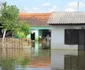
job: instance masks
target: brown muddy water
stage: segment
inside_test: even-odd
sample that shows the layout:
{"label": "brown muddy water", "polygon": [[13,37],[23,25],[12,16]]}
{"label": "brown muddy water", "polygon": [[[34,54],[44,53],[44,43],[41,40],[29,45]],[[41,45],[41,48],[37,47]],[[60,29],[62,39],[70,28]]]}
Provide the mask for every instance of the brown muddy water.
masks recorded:
{"label": "brown muddy water", "polygon": [[[6,49],[6,56],[9,57],[15,58],[23,56],[24,57],[28,56],[28,57],[32,59],[29,65],[28,66],[29,68],[24,69],[27,70],[85,70],[85,51],[77,51],[63,50],[50,50],[50,44],[46,43],[38,42],[35,42],[31,43],[27,43],[27,45],[23,44],[23,47],[19,46],[21,47],[12,47],[14,48],[8,47]],[[0,48],[0,58],[2,58],[2,53],[1,55],[2,51],[2,48]],[[17,69],[15,70],[23,70],[19,68]],[[18,45],[20,45],[19,42]],[[14,46],[17,44],[13,45]]]}
{"label": "brown muddy water", "polygon": [[[6,58],[10,58],[9,57],[16,59],[14,58],[23,57],[29,57],[31,60],[30,64],[28,66],[29,68],[25,70],[36,70],[34,69],[28,69],[31,68],[37,68],[38,70],[43,68],[47,68],[42,70],[51,70],[51,61],[50,57],[51,57],[50,45],[46,43],[39,42],[35,42],[23,44],[22,40],[21,43],[19,40],[18,45],[20,46],[14,46],[17,45],[15,42],[12,42],[16,44],[11,44],[12,41],[10,41],[10,43],[5,42],[8,44],[5,44],[6,49],[5,47],[6,54]],[[3,59],[2,51],[2,47],[0,47],[0,58]],[[23,70],[21,69],[15,69],[18,70]],[[21,44],[22,41],[22,46]]]}

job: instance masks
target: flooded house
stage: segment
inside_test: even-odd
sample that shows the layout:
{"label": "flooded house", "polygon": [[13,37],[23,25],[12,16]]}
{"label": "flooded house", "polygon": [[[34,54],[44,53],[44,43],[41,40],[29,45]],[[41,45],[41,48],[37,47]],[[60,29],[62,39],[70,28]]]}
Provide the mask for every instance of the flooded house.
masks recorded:
{"label": "flooded house", "polygon": [[49,18],[48,22],[51,27],[52,31],[51,29],[51,49],[64,49],[79,50],[85,50],[85,12],[53,12]]}
{"label": "flooded house", "polygon": [[49,17],[51,13],[19,13],[19,20],[22,21],[27,21],[27,22],[31,27],[31,34],[30,34],[26,37],[30,40],[37,40],[38,42],[39,38],[40,38],[44,39],[44,37],[45,39],[48,34],[50,38],[51,34],[51,32],[49,24],[47,22]]}

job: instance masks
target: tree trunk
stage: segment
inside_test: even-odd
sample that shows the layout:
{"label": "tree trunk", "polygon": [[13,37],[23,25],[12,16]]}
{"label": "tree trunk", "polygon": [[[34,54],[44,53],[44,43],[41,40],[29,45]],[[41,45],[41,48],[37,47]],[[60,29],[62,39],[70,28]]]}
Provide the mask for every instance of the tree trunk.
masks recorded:
{"label": "tree trunk", "polygon": [[4,56],[6,56],[6,48],[5,50],[6,46],[5,48],[5,42],[6,30],[4,30],[2,41],[2,56],[6,57]]}
{"label": "tree trunk", "polygon": [[4,30],[2,41],[2,44],[4,42],[6,33],[6,30]]}

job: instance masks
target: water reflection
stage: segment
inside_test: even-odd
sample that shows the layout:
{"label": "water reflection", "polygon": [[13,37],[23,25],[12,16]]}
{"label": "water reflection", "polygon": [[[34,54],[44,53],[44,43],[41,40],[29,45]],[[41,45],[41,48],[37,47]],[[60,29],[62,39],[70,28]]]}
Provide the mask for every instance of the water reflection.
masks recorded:
{"label": "water reflection", "polygon": [[37,56],[38,56],[39,47],[39,43],[37,42],[33,42],[32,45],[32,55]]}
{"label": "water reflection", "polygon": [[[48,67],[49,66],[50,68],[50,52],[51,52],[49,48],[47,49],[45,49],[45,47],[48,45],[46,43],[40,42],[31,42],[33,43],[28,43],[26,46],[24,43],[24,46],[17,48],[19,47],[11,48],[6,48],[6,56],[9,57],[15,58],[19,57],[23,57],[27,56],[32,59],[32,60],[29,66],[30,68],[41,68]],[[0,58],[2,58],[2,53],[1,55],[2,51],[2,48],[0,48]],[[50,45],[49,44],[49,46],[50,46]],[[44,50],[43,48],[44,47]],[[31,69],[31,70],[32,70],[33,69]]]}
{"label": "water reflection", "polygon": [[51,64],[52,62],[51,66],[52,64],[52,70],[85,70],[85,51],[60,51],[56,50],[58,51],[52,51],[51,58]]}
{"label": "water reflection", "polygon": [[[47,54],[48,51],[50,51],[50,43],[42,42],[33,42],[32,45],[32,49],[31,47],[32,51],[32,56],[38,56],[39,55],[40,57],[40,53],[42,56],[44,52],[44,57],[46,53]],[[50,53],[49,52],[49,54],[50,54]]]}
{"label": "water reflection", "polygon": [[85,70],[85,51],[78,51],[78,55],[77,56],[69,55],[65,55],[65,70],[71,69],[69,70]]}
{"label": "water reflection", "polygon": [[[49,44],[45,42],[32,42],[32,44],[29,44],[29,46],[28,45],[29,49],[28,50],[30,50],[30,52],[29,53],[31,54],[31,59],[32,59],[32,62],[30,63],[30,65],[29,65],[31,68],[43,68],[43,67],[47,67],[51,65],[51,60],[50,59],[51,56],[50,55],[51,54],[51,51],[50,51],[50,43]],[[24,50],[27,51],[27,48]],[[31,53],[30,52],[31,52]]]}
{"label": "water reflection", "polygon": [[78,55],[78,51],[68,51],[70,50],[67,51],[63,50],[65,51],[59,50],[51,50],[51,66],[52,70],[64,70],[65,59],[64,61],[65,54],[66,55],[76,55],[74,56]]}
{"label": "water reflection", "polygon": [[31,62],[30,67],[35,67],[33,68],[39,67],[43,67],[50,66],[51,62],[50,64],[51,61],[50,59],[51,55],[50,57],[50,52],[51,52],[49,48],[47,49],[44,48],[48,45],[46,43],[40,42],[33,42],[32,45],[32,64]]}

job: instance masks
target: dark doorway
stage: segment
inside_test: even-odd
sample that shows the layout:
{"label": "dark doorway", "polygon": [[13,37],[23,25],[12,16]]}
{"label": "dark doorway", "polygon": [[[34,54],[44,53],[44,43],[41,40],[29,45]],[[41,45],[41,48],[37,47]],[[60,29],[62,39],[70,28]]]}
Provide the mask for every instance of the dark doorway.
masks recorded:
{"label": "dark doorway", "polygon": [[35,40],[35,33],[32,33],[31,36],[31,40]]}
{"label": "dark doorway", "polygon": [[42,37],[45,38],[47,37],[48,34],[50,38],[51,36],[51,31],[49,30],[42,30]]}
{"label": "dark doorway", "polygon": [[78,42],[79,40],[78,46],[78,50],[85,50],[85,30],[79,30],[79,38]]}

